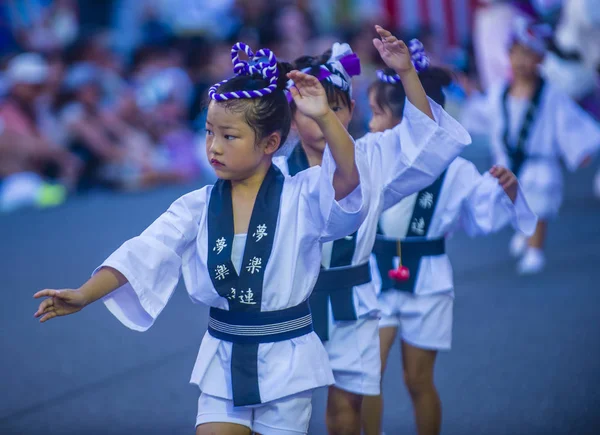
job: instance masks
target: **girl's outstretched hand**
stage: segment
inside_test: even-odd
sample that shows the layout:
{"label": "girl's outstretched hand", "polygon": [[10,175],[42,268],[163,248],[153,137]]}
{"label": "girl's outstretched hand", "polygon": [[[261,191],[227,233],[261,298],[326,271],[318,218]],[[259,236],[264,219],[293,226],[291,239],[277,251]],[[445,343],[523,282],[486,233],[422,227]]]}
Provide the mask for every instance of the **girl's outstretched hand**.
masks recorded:
{"label": "girl's outstretched hand", "polygon": [[325,90],[317,78],[311,75],[295,70],[288,73],[288,77],[294,82],[294,86],[290,90],[296,106],[301,113],[313,119],[321,118],[329,113],[330,109]]}
{"label": "girl's outstretched hand", "polygon": [[75,313],[81,310],[86,304],[85,298],[80,291],[71,289],[53,290],[55,289],[45,289],[34,294],[35,299],[46,298],[40,304],[38,309],[33,317],[40,318],[41,323],[45,322],[57,316],[63,316]]}
{"label": "girl's outstretched hand", "polygon": [[497,179],[499,183],[507,195],[513,203],[516,201],[518,190],[518,182],[516,177],[513,172],[506,168],[501,166],[493,166],[490,170],[490,174]]}
{"label": "girl's outstretched hand", "polygon": [[411,60],[411,53],[404,41],[397,39],[391,32],[377,25],[375,27],[380,39],[374,39],[373,44],[378,51],[382,59],[386,64],[389,67],[395,70],[398,75],[401,76],[405,73],[412,71],[414,67]]}

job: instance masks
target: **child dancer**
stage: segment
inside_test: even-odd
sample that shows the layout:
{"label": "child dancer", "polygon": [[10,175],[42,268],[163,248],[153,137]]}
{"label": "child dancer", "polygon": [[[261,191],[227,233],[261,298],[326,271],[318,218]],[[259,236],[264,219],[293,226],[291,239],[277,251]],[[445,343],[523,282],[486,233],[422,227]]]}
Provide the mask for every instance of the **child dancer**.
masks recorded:
{"label": "child dancer", "polygon": [[463,113],[463,120],[468,129],[483,128],[490,134],[493,155],[497,164],[510,167],[518,177],[532,209],[540,218],[534,235],[528,239],[521,233],[517,233],[511,242],[511,253],[515,256],[523,255],[518,267],[519,273],[530,274],[540,272],[546,263],[543,249],[548,221],[556,216],[562,202],[563,184],[560,160],[564,161],[569,170],[574,171],[594,154],[600,145],[600,126],[568,97],[540,76],[539,69],[545,53],[545,28],[522,19],[515,21],[509,54],[513,77],[511,81],[492,87],[485,98],[473,99]]}
{"label": "child dancer", "polygon": [[[359,434],[361,403],[364,395],[378,395],[380,388],[380,359],[379,354],[377,289],[371,278],[369,261],[381,212],[407,196],[432,183],[471,140],[463,128],[436,104],[427,99],[413,65],[408,47],[383,28],[376,26],[379,37],[374,43],[384,61],[397,72],[407,91],[406,124],[384,133],[369,134],[357,141],[357,159],[364,158],[371,182],[369,193],[363,185],[363,194],[371,196],[370,210],[366,221],[355,234],[324,246],[322,260],[323,268],[310,301],[316,330],[324,341],[334,373],[335,385],[329,389],[327,409],[327,426],[330,434]],[[345,127],[350,121],[354,104],[351,92],[351,76],[360,73],[359,60],[347,44],[334,44],[331,54],[320,60],[306,57],[298,60],[295,66],[318,77],[326,89],[330,106]],[[277,163],[284,171],[294,175],[318,166],[327,154],[327,139],[317,124],[293,108],[293,125],[301,141],[288,159],[278,159]],[[409,159],[404,150],[410,146],[416,150]]]}
{"label": "child dancer", "polygon": [[[368,210],[368,179],[359,188],[359,169],[364,159],[356,160],[353,141],[328,105],[324,90],[316,78],[295,70],[287,75],[296,84],[291,92],[298,111],[320,126],[330,147],[330,157],[324,159],[322,167],[306,171],[294,178],[284,177],[272,162],[273,156],[285,141],[290,129],[291,115],[285,91],[287,80],[270,49],[263,49],[254,54],[246,44],[238,43],[231,49],[236,77],[211,87],[206,126],[207,156],[219,179],[216,184],[192,192],[175,201],[170,208],[139,236],[126,242],[97,269],[90,280],[77,290],[43,290],[34,295],[44,299],[35,315],[44,322],[55,317],[74,313],[100,298],[117,318],[132,330],[145,331],[152,325],[170,298],[182,272],[188,292],[193,300],[210,306],[210,319],[191,378],[200,388],[196,434],[248,435],[252,431],[266,435],[306,433],[311,413],[311,390],[334,383],[326,352],[313,330],[308,298],[317,280],[322,243],[345,236],[358,229]],[[238,55],[243,50],[254,63],[240,61]]]}
{"label": "child dancer", "polygon": [[[445,237],[459,224],[470,235],[487,234],[500,228],[510,220],[515,227],[528,234],[532,233],[536,224],[536,217],[529,209],[514,175],[507,169],[497,165],[482,177],[472,163],[458,156],[432,185],[406,198],[383,214],[380,221],[380,232],[374,246],[378,267],[382,282],[382,289],[379,300],[382,316],[380,323],[380,338],[382,373],[385,369],[390,349],[400,328],[404,379],[414,406],[417,430],[420,435],[439,433],[441,421],[441,404],[433,382],[434,364],[438,350],[449,350],[451,346],[453,301],[454,297],[451,265],[445,253]],[[403,119],[405,89],[392,70],[378,71],[378,79],[370,88],[369,97],[373,115],[369,128],[376,132],[395,128]],[[450,75],[438,68],[430,68],[419,75],[428,96],[443,106],[445,99],[442,88],[450,83]],[[365,398],[363,409],[363,427],[365,435],[377,435],[381,434],[382,395]]]}

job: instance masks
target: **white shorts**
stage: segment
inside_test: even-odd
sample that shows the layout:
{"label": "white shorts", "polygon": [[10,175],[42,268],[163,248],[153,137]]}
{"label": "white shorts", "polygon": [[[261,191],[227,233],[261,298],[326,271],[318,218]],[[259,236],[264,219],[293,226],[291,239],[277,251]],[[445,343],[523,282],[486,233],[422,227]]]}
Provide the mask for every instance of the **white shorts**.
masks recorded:
{"label": "white shorts", "polygon": [[374,396],[380,394],[381,361],[378,331],[379,327],[379,319],[374,317],[361,318],[356,321],[333,321],[330,314],[329,331],[329,340],[324,343],[328,354],[334,377],[336,387],[342,390],[361,395]]}
{"label": "white shorts", "polygon": [[402,340],[409,344],[419,348],[435,350],[450,350],[452,341],[453,311],[454,298],[452,294],[446,293],[441,293],[429,295],[415,295],[405,292],[391,290],[379,293],[379,300],[382,311],[382,317],[379,323],[379,328],[392,327],[399,328]]}
{"label": "white shorts", "polygon": [[312,410],[312,391],[307,391],[259,405],[248,407],[233,407],[233,401],[201,393],[198,404],[198,413],[196,421],[196,426],[207,423],[232,423],[244,426],[262,435],[292,435],[307,434]]}

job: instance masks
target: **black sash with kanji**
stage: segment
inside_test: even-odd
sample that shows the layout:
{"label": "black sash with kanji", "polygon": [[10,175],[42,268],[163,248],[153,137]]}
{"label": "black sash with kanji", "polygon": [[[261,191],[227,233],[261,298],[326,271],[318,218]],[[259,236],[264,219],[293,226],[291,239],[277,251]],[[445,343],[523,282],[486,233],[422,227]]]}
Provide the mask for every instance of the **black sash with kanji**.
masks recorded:
{"label": "black sash with kanji", "polygon": [[502,107],[504,119],[504,124],[503,140],[506,151],[511,162],[511,171],[518,176],[526,159],[529,157],[525,150],[527,142],[531,133],[531,129],[538,113],[545,82],[542,78],[540,78],[532,98],[531,99],[520,129],[515,146],[511,146],[510,135],[510,124],[508,104],[508,98],[510,91],[510,83],[506,88],[502,97]]}
{"label": "black sash with kanji", "polygon": [[[336,321],[348,321],[357,320],[357,315],[354,308],[353,291],[353,287],[337,289],[333,292],[325,291],[313,291],[309,299],[311,310],[313,317],[313,327],[318,336],[325,342],[328,338],[328,331],[329,317],[328,313],[329,301],[331,302],[333,316]],[[357,239],[357,231],[351,235],[334,241],[331,256],[330,269],[337,267],[347,266],[351,265],[356,247]],[[292,177],[299,172],[308,169],[310,166],[305,152],[300,143],[294,149],[287,160],[289,173]]]}
{"label": "black sash with kanji", "polygon": [[[416,202],[411,216],[408,230],[406,235],[402,240],[413,238],[425,239],[429,231],[434,213],[439,200],[440,193],[444,182],[447,171],[444,171],[432,184],[418,193]],[[375,252],[378,266],[382,281],[382,290],[394,289],[404,291],[413,292],[419,272],[421,255],[404,255],[405,253],[401,251],[401,259],[402,265],[408,267],[410,274],[409,279],[405,281],[397,281],[393,280],[388,276],[388,272],[395,268],[394,263],[394,257],[398,254],[392,255],[385,255]],[[383,234],[380,225],[378,227],[378,233]]]}
{"label": "black sash with kanji", "polygon": [[[212,282],[219,295],[227,299],[229,304],[229,312],[261,312],[261,305],[264,275],[271,253],[277,224],[284,178],[279,169],[272,165],[268,171],[257,195],[250,220],[241,270],[238,277],[231,259],[234,236],[234,221],[230,181],[218,180],[212,190],[208,211],[208,266]],[[258,381],[258,344],[248,344],[232,343],[231,375],[234,406],[243,406],[261,403]]]}

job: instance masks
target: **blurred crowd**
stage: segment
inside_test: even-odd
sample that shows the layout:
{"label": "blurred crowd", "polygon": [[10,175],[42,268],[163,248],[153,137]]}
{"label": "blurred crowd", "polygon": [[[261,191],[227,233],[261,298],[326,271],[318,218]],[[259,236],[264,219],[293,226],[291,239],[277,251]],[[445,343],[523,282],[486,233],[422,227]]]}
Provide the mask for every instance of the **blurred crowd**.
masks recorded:
{"label": "blurred crowd", "polygon": [[[97,189],[138,190],[166,184],[189,183],[200,178],[206,181],[213,176],[204,153],[204,105],[208,87],[231,74],[230,46],[240,39],[255,47],[269,47],[283,60],[292,60],[302,55],[322,53],[337,40],[348,42],[361,59],[363,74],[355,83],[357,107],[351,128],[353,134],[360,135],[366,131],[369,117],[367,89],[380,62],[372,44],[374,22],[388,24],[384,1],[354,0],[104,0],[2,0],[0,4],[0,212],[33,205],[44,207],[61,203],[70,195]],[[396,29],[401,38],[420,37],[434,63],[452,66],[458,82],[448,91],[459,100],[479,85],[470,39],[457,47],[448,47],[434,28],[423,26],[417,29]]]}

